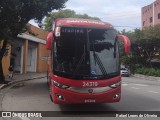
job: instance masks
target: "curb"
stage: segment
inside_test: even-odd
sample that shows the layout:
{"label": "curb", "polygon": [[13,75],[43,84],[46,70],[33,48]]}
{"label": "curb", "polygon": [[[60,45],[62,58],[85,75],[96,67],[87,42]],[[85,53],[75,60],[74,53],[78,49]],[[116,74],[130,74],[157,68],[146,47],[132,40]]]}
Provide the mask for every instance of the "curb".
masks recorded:
{"label": "curb", "polygon": [[154,81],[159,81],[160,83],[160,77],[148,76],[146,75],[136,74],[131,76],[145,80]]}
{"label": "curb", "polygon": [[17,83],[30,80],[39,79],[47,77],[48,76],[39,76],[41,77],[36,77],[24,79],[12,81],[7,84],[4,84],[0,85],[0,90],[6,87],[14,84]]}

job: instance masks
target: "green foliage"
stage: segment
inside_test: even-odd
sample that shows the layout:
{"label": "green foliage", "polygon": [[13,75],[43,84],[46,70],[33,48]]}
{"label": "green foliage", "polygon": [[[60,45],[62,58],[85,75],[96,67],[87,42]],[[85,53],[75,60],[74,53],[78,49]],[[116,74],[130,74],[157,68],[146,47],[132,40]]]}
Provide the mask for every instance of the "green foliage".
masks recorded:
{"label": "green foliage", "polygon": [[148,40],[160,39],[160,33],[159,35],[160,31],[160,24],[158,24],[154,26],[147,27],[143,30],[142,31],[144,35],[144,38],[142,39],[150,39]]}
{"label": "green foliage", "polygon": [[122,56],[120,59],[121,63],[125,65],[130,65],[131,61],[131,57],[127,56]]}
{"label": "green foliage", "polygon": [[101,20],[99,18],[95,17],[88,16],[87,14],[78,14],[74,11],[69,9],[64,9],[66,10],[58,10],[60,11],[50,13],[50,15],[45,19],[44,24],[45,30],[50,31],[52,27],[52,22],[57,18],[79,18],[90,19]]}
{"label": "green foliage", "polygon": [[55,9],[57,9],[57,10],[64,7],[64,5],[67,0],[1,0],[0,3],[0,38],[3,39],[9,39],[9,38],[17,36],[17,34],[21,32],[22,28],[27,24],[29,20],[34,19],[35,19],[40,25],[41,21],[45,15],[48,15],[48,13]]}
{"label": "green foliage", "polygon": [[150,61],[155,58],[157,58],[156,54],[157,55],[159,53],[160,49],[160,24],[157,25],[148,27],[143,29],[144,30],[136,29],[131,32],[132,31],[126,32],[125,30],[121,31],[121,34],[123,34],[127,36],[131,41],[131,53],[134,58],[136,58],[136,60],[134,64],[139,64],[143,66],[151,67],[151,68],[153,67]]}
{"label": "green foliage", "polygon": [[142,39],[143,38],[143,34],[142,30],[138,29],[136,29],[133,31],[127,31],[126,33],[125,29],[121,31],[120,34],[126,35],[131,41],[133,43],[136,41],[138,41]]}
{"label": "green foliage", "polygon": [[152,76],[160,77],[160,69],[155,69],[151,68],[141,67],[142,68],[138,67],[140,68],[136,68],[135,73],[141,74],[145,75]]}

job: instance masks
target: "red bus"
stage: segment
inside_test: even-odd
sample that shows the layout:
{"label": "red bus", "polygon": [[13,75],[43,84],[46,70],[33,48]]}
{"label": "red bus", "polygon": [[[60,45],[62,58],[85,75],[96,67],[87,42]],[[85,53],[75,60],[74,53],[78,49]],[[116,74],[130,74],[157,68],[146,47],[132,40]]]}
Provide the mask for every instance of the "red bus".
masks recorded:
{"label": "red bus", "polygon": [[105,22],[93,20],[86,19],[72,18],[62,18],[60,19],[56,19],[53,23],[53,30],[48,34],[47,38],[46,47],[49,51],[50,56],[48,74],[48,80],[50,91],[51,100],[55,103],[60,104],[99,103],[112,102],[116,102],[120,101],[121,95],[121,85],[120,66],[118,41],[119,39],[123,40],[125,52],[127,55],[130,51],[130,41],[126,36],[122,35],[118,35],[118,34],[111,24]]}

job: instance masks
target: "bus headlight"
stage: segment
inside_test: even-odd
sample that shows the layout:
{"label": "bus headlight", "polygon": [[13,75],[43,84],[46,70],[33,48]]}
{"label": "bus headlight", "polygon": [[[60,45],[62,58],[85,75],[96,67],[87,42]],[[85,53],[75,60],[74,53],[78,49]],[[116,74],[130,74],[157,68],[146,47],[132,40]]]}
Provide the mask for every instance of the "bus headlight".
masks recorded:
{"label": "bus headlight", "polygon": [[116,83],[112,85],[109,86],[112,88],[116,88],[120,86],[121,86],[121,82],[117,82],[119,83]]}
{"label": "bus headlight", "polygon": [[67,89],[71,87],[70,86],[62,84],[62,83],[57,82],[53,80],[52,81],[52,85],[56,85],[55,86],[63,89]]}

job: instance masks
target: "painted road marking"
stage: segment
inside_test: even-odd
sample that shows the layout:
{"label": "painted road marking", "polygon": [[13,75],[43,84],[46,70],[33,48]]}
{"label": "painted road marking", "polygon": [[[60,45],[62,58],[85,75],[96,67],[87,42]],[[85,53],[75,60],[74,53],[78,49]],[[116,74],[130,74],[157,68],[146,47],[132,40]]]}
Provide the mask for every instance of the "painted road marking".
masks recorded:
{"label": "painted road marking", "polygon": [[20,119],[25,120],[32,120],[27,117],[19,117]]}
{"label": "painted road marking", "polygon": [[131,88],[136,89],[141,89],[136,87],[131,87]]}
{"label": "painted road marking", "polygon": [[127,86],[129,84],[122,84],[122,86]]}
{"label": "painted road marking", "polygon": [[124,83],[128,83],[126,82],[121,82]]}
{"label": "painted road marking", "polygon": [[133,85],[146,87],[147,86],[148,86],[150,85],[138,84],[133,84]]}
{"label": "painted road marking", "polygon": [[152,91],[147,91],[151,93],[156,93],[156,94],[160,92]]}

